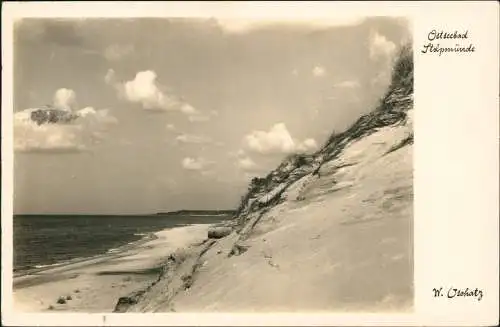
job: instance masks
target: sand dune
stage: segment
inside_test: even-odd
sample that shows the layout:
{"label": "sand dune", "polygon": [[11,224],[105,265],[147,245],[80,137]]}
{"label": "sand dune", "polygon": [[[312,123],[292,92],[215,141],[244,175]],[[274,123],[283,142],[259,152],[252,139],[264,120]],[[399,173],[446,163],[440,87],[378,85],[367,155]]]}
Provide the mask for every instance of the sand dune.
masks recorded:
{"label": "sand dune", "polygon": [[121,312],[305,312],[343,312],[347,311],[378,312],[384,311],[397,312],[411,310],[413,303],[413,61],[411,48],[403,48],[395,64],[391,84],[386,93],[373,111],[361,117],[344,132],[332,135],[320,151],[311,155],[299,154],[291,155],[265,177],[252,179],[248,192],[242,200],[231,234],[196,249],[167,265],[169,271],[129,305],[121,306]]}
{"label": "sand dune", "polygon": [[[411,118],[403,126],[383,128],[369,136],[346,146],[341,156],[322,167],[318,177],[304,176],[302,183],[290,186],[285,200],[267,209],[252,223],[252,215],[243,229],[215,242],[204,254],[192,253],[192,258],[179,267],[177,273],[164,278],[143,296],[139,303],[130,307],[127,312],[279,312],[312,311],[335,312],[349,311],[378,312],[382,311],[397,312],[411,310],[413,303],[413,190],[412,144],[408,144],[395,151],[388,151],[406,138],[411,131]],[[240,246],[243,250],[234,251],[235,246]],[[182,279],[190,281],[183,285]]]}

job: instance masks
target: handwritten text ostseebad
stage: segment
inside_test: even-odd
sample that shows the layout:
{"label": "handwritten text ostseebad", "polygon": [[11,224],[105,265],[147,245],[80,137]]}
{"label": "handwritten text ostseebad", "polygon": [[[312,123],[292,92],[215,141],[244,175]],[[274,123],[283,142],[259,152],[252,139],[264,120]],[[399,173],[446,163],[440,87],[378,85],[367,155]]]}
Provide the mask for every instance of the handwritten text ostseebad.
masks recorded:
{"label": "handwritten text ostseebad", "polygon": [[429,42],[424,45],[420,53],[427,54],[436,54],[440,56],[444,53],[460,53],[462,54],[475,52],[475,46],[471,43],[466,43],[469,37],[469,30],[462,32],[457,31],[449,32],[433,30],[428,33],[427,38]]}

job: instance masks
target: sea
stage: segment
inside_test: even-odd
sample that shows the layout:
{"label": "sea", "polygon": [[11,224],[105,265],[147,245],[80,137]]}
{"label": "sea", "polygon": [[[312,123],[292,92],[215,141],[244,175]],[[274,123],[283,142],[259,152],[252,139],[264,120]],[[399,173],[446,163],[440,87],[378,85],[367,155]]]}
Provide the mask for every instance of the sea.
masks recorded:
{"label": "sea", "polygon": [[230,219],[230,215],[198,215],[180,214],[178,215],[122,216],[76,215],[14,215],[13,220],[13,267],[15,275],[20,275],[37,269],[118,251],[125,246],[130,246],[147,238],[151,238],[154,233],[165,229],[196,224],[211,224]]}

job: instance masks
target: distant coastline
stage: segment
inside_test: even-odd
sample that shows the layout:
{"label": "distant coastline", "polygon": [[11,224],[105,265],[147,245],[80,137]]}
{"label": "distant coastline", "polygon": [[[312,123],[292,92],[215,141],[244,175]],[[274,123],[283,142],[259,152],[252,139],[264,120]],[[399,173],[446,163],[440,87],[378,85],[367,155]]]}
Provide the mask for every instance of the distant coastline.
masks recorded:
{"label": "distant coastline", "polygon": [[200,216],[213,216],[230,215],[234,215],[236,214],[236,210],[178,210],[180,211],[166,212],[160,212],[155,215],[162,216],[179,215]]}

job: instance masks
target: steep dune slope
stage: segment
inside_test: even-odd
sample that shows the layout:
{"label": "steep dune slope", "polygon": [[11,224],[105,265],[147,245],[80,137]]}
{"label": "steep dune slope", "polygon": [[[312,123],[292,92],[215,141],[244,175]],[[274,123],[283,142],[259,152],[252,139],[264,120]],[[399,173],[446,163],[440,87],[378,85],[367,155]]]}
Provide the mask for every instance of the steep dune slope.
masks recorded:
{"label": "steep dune slope", "polygon": [[335,311],[352,310],[373,311],[410,309],[413,301],[413,155],[413,67],[411,49],[404,49],[395,65],[392,81],[388,91],[374,111],[362,117],[345,132],[331,137],[322,149],[312,156],[295,155],[288,158],[275,170],[266,177],[254,179],[235,219],[231,224],[233,232],[220,240],[207,240],[203,245],[174,254],[165,267],[165,273],[154,286],[120,311],[299,311]]}

